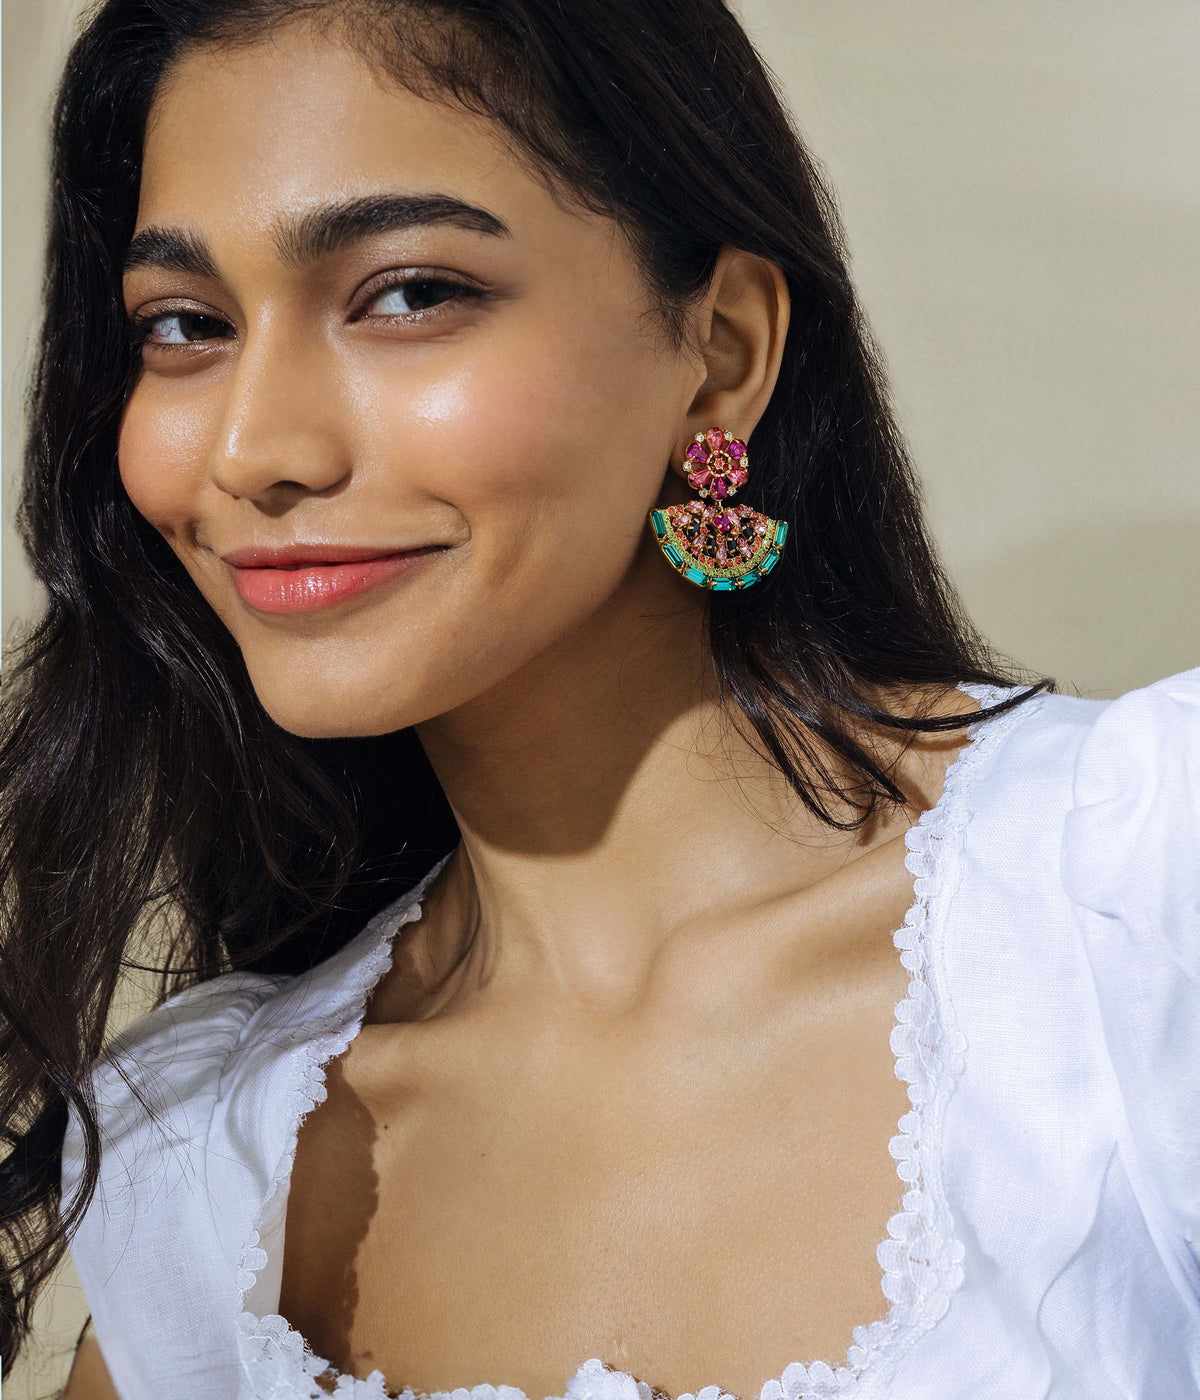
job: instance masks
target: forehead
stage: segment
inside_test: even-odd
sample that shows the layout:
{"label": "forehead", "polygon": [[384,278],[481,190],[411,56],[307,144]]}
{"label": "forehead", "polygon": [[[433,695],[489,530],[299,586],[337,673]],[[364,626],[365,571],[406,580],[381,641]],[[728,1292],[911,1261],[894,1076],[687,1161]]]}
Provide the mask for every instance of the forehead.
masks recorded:
{"label": "forehead", "polygon": [[296,22],[255,43],[228,50],[205,48],[189,51],[166,73],[147,122],[138,210],[138,227],[148,222],[223,224],[245,230],[269,227],[287,212],[299,212],[319,201],[376,190],[449,190],[464,200],[496,210],[513,231],[533,234],[550,220],[577,219],[561,210],[543,184],[514,157],[506,132],[497,122],[442,101],[421,98],[381,78],[350,46]]}

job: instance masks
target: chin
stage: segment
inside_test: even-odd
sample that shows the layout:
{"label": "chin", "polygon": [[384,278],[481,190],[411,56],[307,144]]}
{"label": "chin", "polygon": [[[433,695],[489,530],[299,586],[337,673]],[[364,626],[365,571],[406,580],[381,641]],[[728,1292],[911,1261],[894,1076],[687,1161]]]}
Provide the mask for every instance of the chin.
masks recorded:
{"label": "chin", "polygon": [[405,696],[397,696],[395,685],[382,681],[367,688],[355,687],[351,692],[342,687],[322,685],[320,678],[309,673],[288,685],[255,686],[260,703],[273,722],[286,731],[300,738],[341,738],[377,736],[399,730],[428,717],[425,711],[404,703]]}

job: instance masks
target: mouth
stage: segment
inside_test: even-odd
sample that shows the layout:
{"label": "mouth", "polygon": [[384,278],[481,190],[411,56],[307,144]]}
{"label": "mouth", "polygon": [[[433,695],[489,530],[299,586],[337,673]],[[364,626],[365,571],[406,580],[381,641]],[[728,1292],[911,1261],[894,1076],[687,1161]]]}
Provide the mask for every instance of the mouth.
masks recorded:
{"label": "mouth", "polygon": [[324,546],[285,549],[249,548],[220,556],[230,568],[238,594],[246,604],[259,612],[277,614],[315,611],[361,594],[386,581],[411,575],[432,555],[446,551],[443,545],[432,545],[393,551],[347,546]]}
{"label": "mouth", "polygon": [[298,568],[316,565],[364,562],[371,559],[418,552],[439,546],[407,547],[338,545],[325,543],[315,543],[310,545],[274,546],[252,546],[222,554],[220,558],[235,568],[246,567]]}

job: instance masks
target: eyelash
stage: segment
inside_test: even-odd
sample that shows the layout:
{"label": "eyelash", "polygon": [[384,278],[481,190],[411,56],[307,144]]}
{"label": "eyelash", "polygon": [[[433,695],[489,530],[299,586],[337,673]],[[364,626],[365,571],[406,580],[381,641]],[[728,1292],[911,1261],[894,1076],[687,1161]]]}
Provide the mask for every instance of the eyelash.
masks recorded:
{"label": "eyelash", "polygon": [[[480,300],[488,294],[482,290],[447,278],[410,274],[392,278],[375,289],[367,305],[389,292],[418,285],[453,288],[459,297],[448,298],[425,310],[405,313],[385,313],[372,319],[408,324],[427,321],[439,315],[461,297]],[[128,319],[126,325],[130,346],[137,353],[147,344],[151,327],[161,319],[190,318],[224,324],[220,318],[186,308],[172,309],[168,308]],[[155,351],[192,351],[203,339],[191,342],[171,343],[150,342]]]}

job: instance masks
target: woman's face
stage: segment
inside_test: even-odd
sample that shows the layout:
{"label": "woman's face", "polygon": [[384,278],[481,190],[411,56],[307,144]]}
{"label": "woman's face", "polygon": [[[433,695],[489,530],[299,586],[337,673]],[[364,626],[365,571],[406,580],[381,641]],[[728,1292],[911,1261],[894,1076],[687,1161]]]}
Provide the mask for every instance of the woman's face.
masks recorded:
{"label": "woman's face", "polygon": [[[121,479],[135,507],[160,531],[239,645],[262,705],[283,728],[308,736],[382,733],[447,712],[492,690],[632,589],[642,602],[698,603],[659,556],[645,524],[669,466],[703,424],[686,417],[705,370],[661,343],[632,256],[609,222],[564,212],[510,157],[493,123],[381,85],[352,51],[293,25],[263,44],[218,57],[195,53],[173,69],[155,104],[146,137],[137,229],[123,293],[130,316],[152,317],[118,440]],[[252,549],[300,549],[327,562],[339,549],[406,558],[304,570],[236,568],[223,556]]]}

